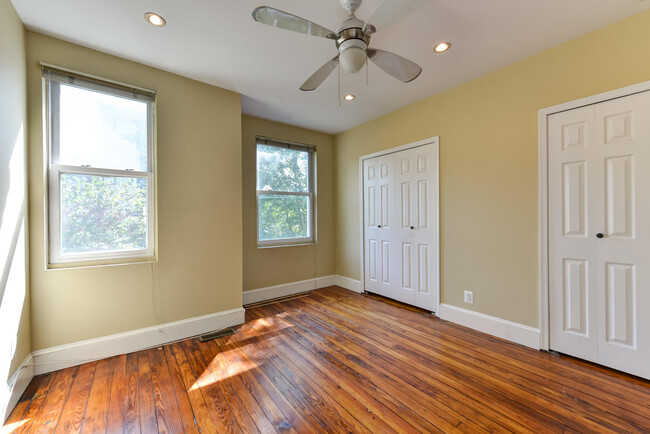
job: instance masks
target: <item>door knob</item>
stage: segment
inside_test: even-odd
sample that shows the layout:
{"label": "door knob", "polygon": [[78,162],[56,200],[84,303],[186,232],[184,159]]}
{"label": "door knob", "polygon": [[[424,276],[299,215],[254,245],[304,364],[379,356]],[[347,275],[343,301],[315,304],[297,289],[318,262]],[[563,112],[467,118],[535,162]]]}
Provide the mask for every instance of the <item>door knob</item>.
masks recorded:
{"label": "door knob", "polygon": [[604,234],[602,233],[598,233],[597,232],[596,237],[600,239],[604,237]]}
{"label": "door knob", "polygon": [[415,227],[414,226],[410,226],[410,229],[415,229]]}

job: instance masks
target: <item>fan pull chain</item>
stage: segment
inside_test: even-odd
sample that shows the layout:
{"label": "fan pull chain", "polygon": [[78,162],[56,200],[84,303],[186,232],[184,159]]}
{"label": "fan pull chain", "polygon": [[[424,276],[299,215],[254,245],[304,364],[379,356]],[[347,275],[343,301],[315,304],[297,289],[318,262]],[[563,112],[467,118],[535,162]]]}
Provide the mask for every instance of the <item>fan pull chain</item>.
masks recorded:
{"label": "fan pull chain", "polygon": [[341,69],[340,64],[337,69],[338,77],[338,89],[337,93],[338,101],[338,105],[340,108],[341,104],[341,75],[340,71]]}

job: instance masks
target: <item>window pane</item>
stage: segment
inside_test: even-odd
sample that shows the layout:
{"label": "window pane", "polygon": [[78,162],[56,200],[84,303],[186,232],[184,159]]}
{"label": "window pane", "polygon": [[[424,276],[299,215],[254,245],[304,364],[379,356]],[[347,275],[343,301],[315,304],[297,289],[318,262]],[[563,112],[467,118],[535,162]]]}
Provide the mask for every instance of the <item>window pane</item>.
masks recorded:
{"label": "window pane", "polygon": [[310,232],[309,215],[310,213],[309,196],[274,195],[266,194],[260,194],[258,206],[259,218],[259,241],[298,238],[307,238],[311,236]]}
{"label": "window pane", "polygon": [[61,253],[66,254],[118,250],[147,249],[147,179],[143,178],[114,177],[71,174],[61,174],[60,190],[61,212]]}
{"label": "window pane", "polygon": [[54,164],[82,166],[87,165],[94,167],[123,170],[130,169],[138,171],[147,171],[147,103],[119,97],[66,85],[60,83],[59,128],[59,161]]}
{"label": "window pane", "polygon": [[295,192],[309,192],[309,156],[307,151],[299,151],[264,145],[257,145],[257,190],[265,190]]}

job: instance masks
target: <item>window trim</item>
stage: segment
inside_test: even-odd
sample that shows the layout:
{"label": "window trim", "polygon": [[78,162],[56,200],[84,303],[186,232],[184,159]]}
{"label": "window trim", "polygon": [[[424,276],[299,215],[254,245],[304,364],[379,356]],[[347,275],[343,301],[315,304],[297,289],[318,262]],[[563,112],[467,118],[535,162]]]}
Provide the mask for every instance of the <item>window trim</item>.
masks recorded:
{"label": "window trim", "polygon": [[[256,240],[258,248],[280,247],[312,244],[316,244],[317,240],[316,227],[316,188],[316,146],[297,143],[257,136],[255,144],[256,204]],[[257,149],[258,145],[262,145],[295,150],[308,153],[308,192],[296,192],[265,190],[258,190],[257,187],[258,169],[257,171],[258,154]],[[260,240],[259,202],[260,196],[280,195],[309,197],[309,201],[308,216],[310,237],[289,238],[268,240]]]}
{"label": "window trim", "polygon": [[[47,268],[58,268],[65,266],[113,265],[122,258],[126,262],[149,262],[156,260],[157,241],[155,152],[156,132],[156,96],[155,92],[104,79],[94,76],[88,76],[61,68],[43,64],[44,126],[44,169],[46,194],[44,199],[45,211],[45,251]],[[84,89],[129,99],[132,94],[132,99],[147,102],[147,172],[126,169],[122,170],[57,164],[60,147],[58,141],[58,136],[53,132],[58,126],[59,109],[53,110],[58,102],[58,86],[52,86],[53,82],[71,85]],[[147,180],[147,249],[117,250],[63,254],[60,250],[61,233],[60,222],[61,215],[60,202],[60,178],[62,174],[81,174],[93,176],[140,178]],[[69,77],[68,83],[61,77]]]}

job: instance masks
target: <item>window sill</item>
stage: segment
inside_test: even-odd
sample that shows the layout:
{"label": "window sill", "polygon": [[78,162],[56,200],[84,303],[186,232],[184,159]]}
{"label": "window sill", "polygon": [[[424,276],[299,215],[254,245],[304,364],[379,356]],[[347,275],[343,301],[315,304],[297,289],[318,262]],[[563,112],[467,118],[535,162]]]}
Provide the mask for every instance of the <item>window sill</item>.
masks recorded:
{"label": "window sill", "polygon": [[277,244],[261,245],[257,245],[257,249],[261,250],[264,249],[269,249],[280,248],[289,247],[310,246],[314,246],[318,243],[315,241],[311,242],[304,242],[289,244]]}
{"label": "window sill", "polygon": [[158,261],[157,257],[136,257],[134,258],[117,258],[109,260],[76,261],[73,261],[61,263],[48,263],[46,266],[46,271],[67,270],[85,268],[94,268],[114,266],[119,266],[143,264],[148,264],[157,263]]}

